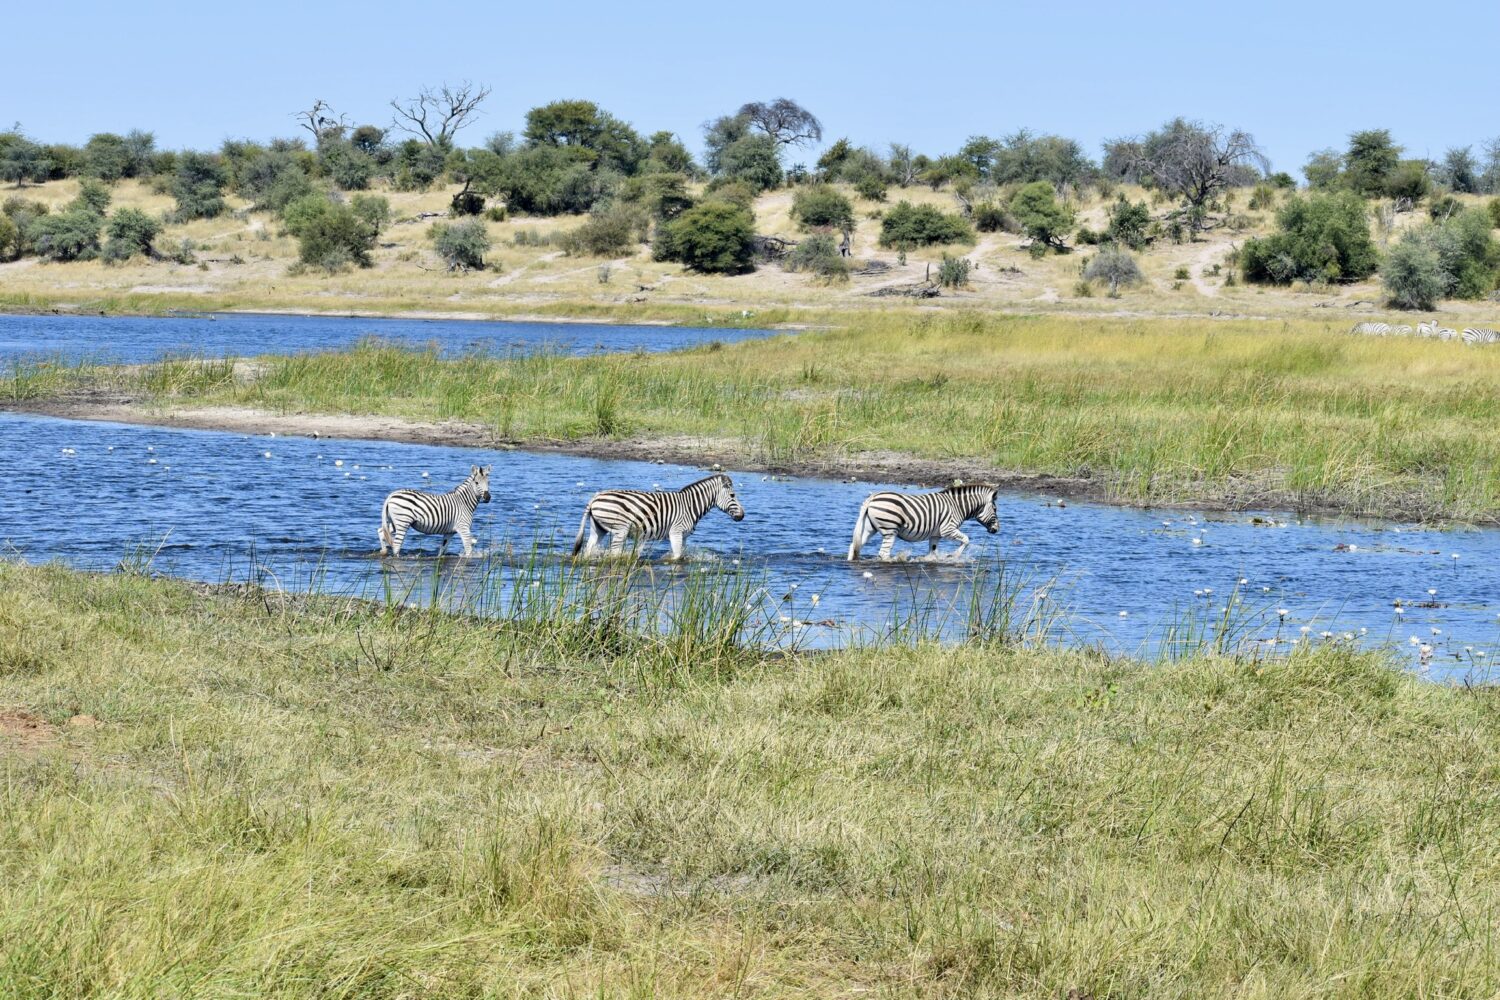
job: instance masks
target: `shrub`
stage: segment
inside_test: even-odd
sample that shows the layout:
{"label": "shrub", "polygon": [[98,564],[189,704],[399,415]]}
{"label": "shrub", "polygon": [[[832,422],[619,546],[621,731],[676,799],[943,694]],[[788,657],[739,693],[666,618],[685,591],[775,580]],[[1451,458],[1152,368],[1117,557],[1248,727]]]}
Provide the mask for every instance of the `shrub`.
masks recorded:
{"label": "shrub", "polygon": [[1493,198],[1486,204],[1486,209],[1491,221],[1491,228],[1500,228],[1500,198]]}
{"label": "shrub", "polygon": [[1435,221],[1440,221],[1457,215],[1462,209],[1462,202],[1451,194],[1445,192],[1431,197],[1428,208],[1429,218]]}
{"label": "shrub", "polygon": [[1281,171],[1270,175],[1268,180],[1272,187],[1277,190],[1294,190],[1296,187],[1296,182],[1293,176],[1289,172]]}
{"label": "shrub", "polygon": [[615,204],[602,211],[595,211],[582,225],[563,235],[562,246],[569,256],[615,257],[633,253],[636,247],[643,239],[647,222],[644,210],[638,207]]}
{"label": "shrub", "polygon": [[773,138],[761,134],[749,134],[731,142],[718,153],[719,176],[749,184],[757,193],[780,186],[783,177],[779,156],[779,147]]}
{"label": "shrub", "polygon": [[882,202],[886,200],[888,186],[886,180],[877,173],[867,173],[860,176],[854,183],[855,190],[862,197],[870,201]]}
{"label": "shrub", "polygon": [[244,164],[239,173],[239,191],[241,196],[252,202],[252,210],[282,212],[290,203],[313,193],[313,186],[296,157],[288,150],[261,151]]}
{"label": "shrub", "polygon": [[127,207],[119,209],[107,222],[106,232],[108,238],[103,248],[103,258],[108,261],[122,261],[138,255],[154,256],[153,242],[161,232],[161,225],[156,219],[137,209]]}
{"label": "shrub", "polygon": [[784,264],[785,270],[793,272],[808,272],[825,281],[832,282],[848,280],[850,268],[847,259],[842,256],[833,237],[828,234],[814,234],[798,244],[787,257]]}
{"label": "shrub", "polygon": [[505,206],[495,205],[488,208],[485,213],[485,217],[492,222],[504,222],[507,217],[507,211]]}
{"label": "shrub", "polygon": [[1141,250],[1150,243],[1151,218],[1149,209],[1145,203],[1131,203],[1122,196],[1112,206],[1109,216],[1109,223],[1105,234],[1109,240],[1122,244],[1134,250]]}
{"label": "shrub", "polygon": [[1434,248],[1422,240],[1401,239],[1391,248],[1382,269],[1381,278],[1392,304],[1407,309],[1430,309],[1444,294],[1446,282],[1441,263]]}
{"label": "shrub", "polygon": [[389,225],[392,215],[389,201],[383,196],[375,195],[355,194],[351,201],[351,207],[354,213],[370,225],[377,235]]}
{"label": "shrub", "polygon": [[845,231],[853,230],[855,222],[853,207],[848,199],[827,184],[816,184],[801,188],[796,192],[789,215],[804,229],[829,228]]}
{"label": "shrub", "polygon": [[102,182],[92,179],[86,179],[81,182],[78,194],[68,207],[94,213],[102,217],[105,213],[111,201],[111,196],[108,188]]}
{"label": "shrub", "polygon": [[742,273],[752,269],[754,219],[750,211],[739,205],[715,199],[706,201],[684,212],[675,219],[659,227],[652,255],[659,260],[677,260],[693,270],[714,273]]}
{"label": "shrub", "polygon": [[735,204],[753,214],[753,207],[757,192],[753,187],[745,183],[737,181],[728,181],[721,178],[713,181],[707,186],[707,193],[712,194],[716,200],[725,201]]}
{"label": "shrub", "polygon": [[1351,192],[1295,198],[1281,208],[1277,215],[1278,232],[1272,236],[1248,240],[1240,253],[1245,280],[1253,282],[1286,284],[1296,280],[1311,281],[1343,281],[1364,279],[1375,271],[1378,261],[1376,250],[1371,238],[1363,200]]}
{"label": "shrub", "polygon": [[225,179],[224,171],[212,157],[198,152],[185,152],[178,157],[171,192],[178,204],[173,216],[178,222],[201,218],[213,218],[222,213],[226,207],[222,195]]}
{"label": "shrub", "polygon": [[24,235],[36,254],[57,261],[69,261],[94,258],[99,253],[102,216],[85,208],[71,207],[64,212],[38,217],[30,225]]}
{"label": "shrub", "polygon": [[1064,249],[1063,235],[1074,226],[1074,213],[1056,202],[1052,185],[1046,181],[1035,181],[1020,188],[1011,199],[1010,209],[1020,227],[1037,244]]}
{"label": "shrub", "polygon": [[303,264],[320,268],[331,273],[351,264],[369,268],[373,262],[371,256],[377,234],[375,226],[350,206],[334,202],[320,195],[310,195],[289,205],[284,216],[288,229],[299,241],[299,259]]}
{"label": "shrub", "polygon": [[1174,279],[1181,281],[1184,280],[1189,280],[1191,276],[1189,269],[1185,266],[1178,266],[1175,270],[1173,275]]}
{"label": "shrub", "polygon": [[0,261],[7,261],[19,258],[22,252],[21,228],[7,215],[0,214]]}
{"label": "shrub", "polygon": [[1495,287],[1496,269],[1500,264],[1500,247],[1492,237],[1487,213],[1471,208],[1440,223],[1431,223],[1408,230],[1391,250],[1382,272],[1382,279],[1393,304],[1406,308],[1429,308],[1438,297],[1480,298]]}
{"label": "shrub", "polygon": [[955,289],[965,287],[969,284],[969,278],[973,263],[967,257],[952,257],[944,254],[938,270],[937,283],[942,287]]}
{"label": "shrub", "polygon": [[[1104,247],[1089,263],[1084,272],[1085,279],[1091,281],[1104,281],[1108,283],[1110,297],[1118,297],[1118,288],[1122,285],[1129,287],[1140,284],[1143,280],[1143,276],[1134,258],[1126,251],[1118,247]],[[1186,277],[1185,271],[1179,268],[1179,277]]]}
{"label": "shrub", "polygon": [[345,191],[361,191],[367,189],[376,165],[372,155],[349,141],[326,141],[319,147],[318,158],[324,172],[333,182],[338,189]]}
{"label": "shrub", "polygon": [[973,242],[973,231],[967,222],[955,214],[943,212],[929,205],[917,206],[902,200],[883,216],[879,244],[885,247],[898,246],[911,247],[960,242]]}
{"label": "shrub", "polygon": [[487,229],[483,221],[474,218],[454,224],[437,226],[434,238],[434,247],[439,256],[444,260],[450,270],[481,270],[486,267],[484,257],[492,245]]}
{"label": "shrub", "polygon": [[476,216],[481,214],[485,211],[486,200],[484,196],[471,190],[464,190],[453,195],[450,204],[449,214],[454,217],[467,216]]}
{"label": "shrub", "polygon": [[651,219],[668,220],[674,218],[693,204],[693,200],[687,192],[688,177],[683,173],[660,172],[627,179],[622,184],[617,194],[621,201],[640,206]]}
{"label": "shrub", "polygon": [[985,201],[977,204],[972,208],[971,219],[976,229],[981,232],[994,232],[1011,230],[1015,224],[1004,206],[991,202]]}
{"label": "shrub", "polygon": [[1106,234],[1095,231],[1085,226],[1079,228],[1075,234],[1075,238],[1078,243],[1089,245],[1098,245],[1106,240]]}
{"label": "shrub", "polygon": [[90,176],[111,184],[126,176],[132,165],[131,152],[124,137],[110,133],[99,133],[90,137],[84,148],[84,171]]}
{"label": "shrub", "polygon": [[1426,162],[1416,160],[1406,160],[1399,162],[1386,181],[1386,193],[1392,198],[1414,204],[1430,193],[1431,183]]}

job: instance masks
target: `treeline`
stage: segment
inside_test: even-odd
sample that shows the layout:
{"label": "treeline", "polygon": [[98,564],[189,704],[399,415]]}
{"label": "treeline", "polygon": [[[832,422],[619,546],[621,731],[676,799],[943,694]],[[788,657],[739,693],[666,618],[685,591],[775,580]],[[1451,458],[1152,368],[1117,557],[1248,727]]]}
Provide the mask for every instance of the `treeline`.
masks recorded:
{"label": "treeline", "polygon": [[[19,191],[0,212],[0,260],[30,253],[61,260],[153,254],[161,225],[218,216],[232,191],[255,211],[277,215],[301,243],[302,264],[330,269],[369,264],[375,236],[390,219],[389,205],[369,188],[419,192],[442,182],[461,185],[449,206],[452,216],[575,215],[588,217],[560,240],[567,252],[614,256],[649,241],[654,256],[706,271],[735,272],[751,269],[758,247],[752,206],[759,193],[786,185],[797,189],[793,215],[817,251],[787,263],[835,280],[843,275],[834,235],[847,241],[856,224],[854,206],[834,183],[879,206],[893,191],[920,185],[952,192],[953,212],[903,201],[865,213],[880,220],[880,244],[897,250],[972,240],[975,230],[1024,233],[1036,254],[1069,250],[1069,242],[1098,245],[1118,257],[1162,239],[1185,241],[1214,226],[1246,227],[1245,211],[1276,210],[1277,233],[1247,243],[1235,261],[1247,281],[1352,281],[1390,268],[1371,242],[1369,224],[1426,206],[1432,222],[1408,229],[1388,256],[1440,295],[1485,293],[1494,287],[1496,263],[1481,213],[1463,210],[1454,195],[1500,193],[1500,140],[1448,150],[1439,161],[1407,157],[1385,129],[1357,132],[1344,150],[1319,150],[1304,165],[1305,191],[1289,173],[1274,172],[1250,133],[1177,118],[1139,136],[1106,141],[1097,161],[1071,138],[1022,130],[999,138],[973,136],[955,152],[930,156],[898,143],[879,151],[837,138],[810,164],[797,152],[824,139],[822,121],[794,100],[751,102],[706,124],[700,158],[670,131],[644,134],[590,100],[561,100],[530,110],[520,133],[498,133],[476,147],[459,143],[490,91],[466,84],[425,89],[412,99],[392,102],[390,124],[354,124],[321,99],[296,116],[302,135],[265,141],[230,140],[214,152],[159,150],[149,132],[95,134],[81,147],[36,142],[18,127],[0,134],[0,178],[19,187],[74,176],[89,182],[77,202],[54,214]],[[162,219],[107,217],[108,184],[137,178],[176,202]],[[482,267],[490,242],[482,223],[435,226],[433,244],[451,268]],[[1072,200],[1086,188],[1114,200],[1103,229],[1077,229]],[[1146,188],[1149,204],[1115,197],[1125,183]],[[1431,300],[1393,291],[1393,299],[1407,305]]]}

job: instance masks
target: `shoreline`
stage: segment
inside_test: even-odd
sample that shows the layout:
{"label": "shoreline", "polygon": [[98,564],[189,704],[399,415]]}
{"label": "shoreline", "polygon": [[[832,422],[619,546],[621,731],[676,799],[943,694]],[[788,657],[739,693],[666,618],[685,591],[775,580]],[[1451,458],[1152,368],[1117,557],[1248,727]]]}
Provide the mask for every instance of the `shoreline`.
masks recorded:
{"label": "shoreline", "polygon": [[1500,528],[1500,512],[1480,521],[1434,519],[1399,503],[1386,510],[1353,509],[1330,498],[1299,498],[1268,483],[1245,480],[1223,484],[1210,496],[1140,503],[1114,493],[1108,480],[1001,469],[975,459],[929,459],[904,453],[872,452],[780,462],[758,458],[738,441],[676,436],[615,439],[502,439],[486,426],[459,421],[425,422],[378,415],[300,413],[279,414],[247,407],[223,406],[152,408],[142,396],[117,391],[85,390],[40,399],[0,401],[0,412],[66,419],[234,433],[391,442],[500,451],[518,451],[705,467],[717,465],[742,471],[853,482],[904,483],[937,488],[955,479],[994,483],[1005,492],[1028,494],[1047,502],[1084,502],[1145,510],[1258,511],[1306,516],[1339,517],[1461,528]]}

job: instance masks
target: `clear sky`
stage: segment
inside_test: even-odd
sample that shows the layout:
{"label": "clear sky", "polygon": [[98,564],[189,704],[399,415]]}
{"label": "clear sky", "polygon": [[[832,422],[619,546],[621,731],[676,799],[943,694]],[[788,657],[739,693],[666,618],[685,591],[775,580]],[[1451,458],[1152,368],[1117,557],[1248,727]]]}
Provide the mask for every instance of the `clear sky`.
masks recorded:
{"label": "clear sky", "polygon": [[1351,130],[1383,126],[1416,157],[1500,135],[1500,78],[1488,54],[1500,36],[1500,0],[1210,2],[884,2],[628,3],[591,0],[446,4],[264,0],[258,3],[15,3],[0,20],[9,35],[0,82],[0,129],[18,120],[35,139],[79,143],[95,131],[151,130],[162,147],[216,147],[223,139],[296,134],[291,113],[322,97],[357,123],[389,124],[388,101],[427,84],[471,79],[494,87],[482,117],[460,140],[475,145],[493,131],[519,130],[526,109],[557,98],[591,98],[644,133],[669,128],[700,150],[702,123],[750,100],[789,96],[820,115],[828,135],[883,149],[894,140],[931,154],[952,151],[970,134],[1001,135],[1023,126],[1077,138],[1096,159],[1101,139],[1144,131],[1177,114],[1250,130],[1278,168],[1296,173],[1311,150],[1342,143]]}

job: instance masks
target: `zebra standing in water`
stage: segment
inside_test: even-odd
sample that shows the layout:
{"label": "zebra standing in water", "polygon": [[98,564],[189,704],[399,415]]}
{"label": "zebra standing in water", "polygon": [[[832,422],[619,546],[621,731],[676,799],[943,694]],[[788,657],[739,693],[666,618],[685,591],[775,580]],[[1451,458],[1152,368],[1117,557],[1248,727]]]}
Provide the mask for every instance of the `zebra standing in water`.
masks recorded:
{"label": "zebra standing in water", "polygon": [[399,489],[389,494],[382,507],[379,535],[382,556],[390,549],[392,555],[399,556],[406,532],[410,527],[424,534],[445,536],[438,554],[443,554],[454,533],[460,537],[464,547],[463,556],[470,557],[475,542],[470,529],[477,504],[490,502],[489,479],[490,467],[471,466],[469,476],[450,492],[442,494],[409,489]]}
{"label": "zebra standing in water", "polygon": [[611,535],[611,555],[621,555],[628,537],[633,536],[644,541],[670,539],[672,560],[681,560],[685,540],[708,511],[716,507],[724,511],[736,522],[743,520],[745,513],[734,492],[731,477],[723,474],[715,474],[674,491],[609,490],[595,494],[587,504],[572,551],[575,556],[582,551],[587,557],[595,554],[603,534]]}
{"label": "zebra standing in water", "polygon": [[947,538],[960,543],[954,556],[961,556],[970,540],[959,528],[968,519],[976,520],[993,534],[998,532],[997,486],[980,485],[955,485],[936,492],[913,494],[894,492],[880,492],[869,495],[860,508],[847,558],[850,562],[857,560],[864,545],[877,530],[883,538],[878,557],[887,561],[897,537],[907,541],[929,541],[929,557],[936,552],[940,539]]}

